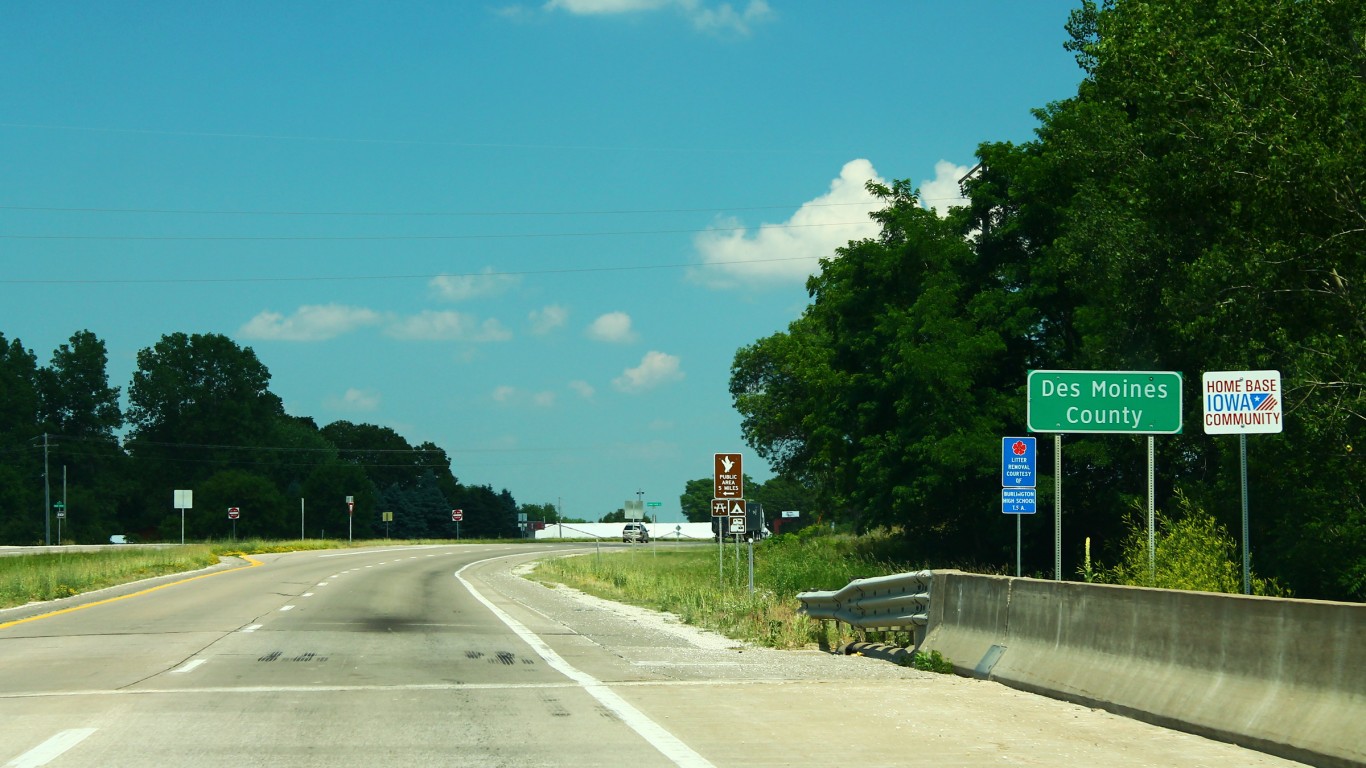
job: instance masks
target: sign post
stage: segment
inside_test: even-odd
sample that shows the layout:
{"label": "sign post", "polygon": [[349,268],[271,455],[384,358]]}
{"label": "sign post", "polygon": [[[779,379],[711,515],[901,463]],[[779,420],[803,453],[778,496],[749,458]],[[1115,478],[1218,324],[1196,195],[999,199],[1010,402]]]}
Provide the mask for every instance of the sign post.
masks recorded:
{"label": "sign post", "polygon": [[181,511],[181,544],[185,544],[185,510],[193,507],[193,490],[176,490],[173,492],[174,506]]}
{"label": "sign post", "polygon": [[1032,370],[1027,375],[1027,429],[1031,432],[1053,433],[1055,438],[1055,580],[1061,581],[1061,435],[1068,433],[1129,434],[1149,435],[1149,517],[1150,563],[1152,559],[1154,474],[1152,434],[1179,434],[1182,430],[1182,375],[1172,371],[1130,371]]}
{"label": "sign post", "polygon": [[235,527],[237,519],[240,517],[240,508],[236,507],[230,507],[227,511],[227,516],[232,522],[232,538],[235,542]]}
{"label": "sign post", "polygon": [[1205,434],[1238,434],[1240,450],[1243,594],[1250,594],[1250,549],[1247,459],[1247,434],[1279,434],[1283,427],[1281,375],[1278,370],[1207,372],[1203,373],[1201,395],[1204,415],[1203,422]]}
{"label": "sign post", "polygon": [[1017,560],[1016,577],[1022,576],[1022,548],[1021,515],[1036,513],[1037,451],[1035,437],[1002,437],[1002,513],[1015,515],[1017,532]]}
{"label": "sign post", "polygon": [[453,509],[451,515],[452,521],[456,523],[456,537],[458,541],[460,538],[460,523],[463,519],[463,509]]}
{"label": "sign post", "polygon": [[354,511],[354,496],[348,495],[345,498],[348,509],[348,542],[352,542],[352,535]]}

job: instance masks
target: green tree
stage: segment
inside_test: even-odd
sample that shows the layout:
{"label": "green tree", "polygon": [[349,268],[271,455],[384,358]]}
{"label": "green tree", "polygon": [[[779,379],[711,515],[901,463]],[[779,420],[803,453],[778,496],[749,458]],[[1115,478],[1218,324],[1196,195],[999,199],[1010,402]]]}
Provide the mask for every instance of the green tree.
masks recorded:
{"label": "green tree", "polygon": [[684,491],[679,500],[681,509],[686,519],[690,522],[708,522],[711,518],[711,503],[715,490],[714,479],[709,477],[686,481]]}
{"label": "green tree", "polygon": [[39,434],[39,403],[36,358],[18,339],[8,342],[0,333],[0,542],[19,544],[43,543],[45,538],[43,484],[42,443]]}
{"label": "green tree", "polygon": [[109,386],[107,371],[107,354],[104,342],[86,329],[72,335],[69,342],[54,351],[49,365],[36,373],[41,406],[40,417],[46,430],[71,438],[98,440],[113,443],[115,432],[124,424],[119,404],[119,388]]}

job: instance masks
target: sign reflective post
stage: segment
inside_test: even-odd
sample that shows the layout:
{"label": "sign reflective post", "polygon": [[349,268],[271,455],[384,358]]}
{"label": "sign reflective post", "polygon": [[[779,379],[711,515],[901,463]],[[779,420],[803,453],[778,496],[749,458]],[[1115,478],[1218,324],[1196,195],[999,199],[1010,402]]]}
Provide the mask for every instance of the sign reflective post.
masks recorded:
{"label": "sign reflective post", "polygon": [[1204,430],[1206,434],[1238,434],[1240,452],[1243,572],[1243,594],[1250,594],[1250,549],[1247,459],[1247,434],[1280,434],[1283,425],[1281,373],[1277,370],[1207,372],[1203,374],[1201,391]]}

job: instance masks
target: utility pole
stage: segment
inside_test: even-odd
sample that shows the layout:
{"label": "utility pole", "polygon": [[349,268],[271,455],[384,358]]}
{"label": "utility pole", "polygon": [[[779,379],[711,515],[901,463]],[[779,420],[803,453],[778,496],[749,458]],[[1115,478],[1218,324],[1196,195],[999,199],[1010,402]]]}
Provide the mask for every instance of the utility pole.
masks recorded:
{"label": "utility pole", "polygon": [[45,523],[45,545],[51,546],[51,506],[49,472],[49,446],[48,433],[44,432],[43,436],[44,452],[44,476],[45,494],[44,513]]}

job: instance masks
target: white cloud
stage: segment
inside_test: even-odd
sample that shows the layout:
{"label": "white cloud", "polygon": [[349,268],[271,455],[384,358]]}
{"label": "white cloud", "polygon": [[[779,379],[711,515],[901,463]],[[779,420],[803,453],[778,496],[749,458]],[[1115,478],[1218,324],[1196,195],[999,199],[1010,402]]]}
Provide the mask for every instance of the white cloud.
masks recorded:
{"label": "white cloud", "polygon": [[731,2],[709,3],[700,0],[550,0],[542,7],[548,11],[562,11],[575,15],[602,16],[649,12],[671,9],[684,17],[699,31],[711,33],[732,33],[744,36],[750,34],[752,24],[770,19],[774,14],[766,0],[751,0],[739,11]]}
{"label": "white cloud", "polygon": [[597,318],[588,328],[587,335],[594,340],[612,343],[628,343],[633,341],[637,338],[632,328],[632,320],[628,314],[618,311],[605,314]]}
{"label": "white cloud", "polygon": [[558,305],[551,305],[539,310],[533,310],[529,315],[532,333],[538,335],[544,335],[566,324],[569,312],[563,307]]}
{"label": "white cloud", "polygon": [[342,396],[329,398],[325,405],[335,410],[359,412],[369,412],[377,409],[381,400],[379,393],[353,388],[348,388]]}
{"label": "white cloud", "polygon": [[958,181],[970,171],[969,167],[956,165],[946,160],[941,159],[935,165],[935,178],[931,180],[921,180],[920,187],[921,201],[925,208],[933,210],[940,216],[946,216],[950,208],[965,205],[969,202],[962,196]]}
{"label": "white cloud", "polygon": [[287,317],[281,313],[263,310],[240,328],[237,334],[245,338],[288,341],[318,341],[330,339],[361,327],[378,323],[382,319],[379,314],[369,309],[330,304],[330,305],[303,305],[291,316]]}
{"label": "white cloud", "polygon": [[643,358],[639,366],[626,369],[620,377],[614,379],[613,384],[618,390],[631,394],[637,394],[654,388],[668,382],[680,380],[685,377],[680,368],[680,359],[676,356],[656,351],[650,351]]}
{"label": "white cloud", "polygon": [[713,230],[696,235],[694,244],[704,263],[712,265],[695,271],[693,277],[714,288],[738,288],[764,283],[771,284],[801,282],[819,271],[819,258],[834,258],[836,248],[855,240],[877,236],[879,229],[867,214],[881,208],[881,202],[866,191],[865,185],[870,179],[885,184],[868,160],[858,159],[846,163],[826,193],[803,204],[788,220],[777,225],[763,223],[753,235],[733,220],[717,224],[729,231]]}
{"label": "white cloud", "polygon": [[591,398],[595,393],[595,388],[586,382],[581,380],[573,380],[568,383],[569,388],[585,399]]}
{"label": "white cloud", "polygon": [[461,312],[428,310],[415,315],[393,321],[386,329],[386,333],[395,338],[407,340],[458,341],[480,342],[505,341],[513,336],[497,319],[486,319],[482,323],[472,316]]}
{"label": "white cloud", "polygon": [[465,275],[440,275],[429,281],[429,286],[438,297],[448,301],[458,302],[478,297],[499,295],[518,283],[519,277],[512,275],[494,273],[492,267],[486,267],[481,274]]}
{"label": "white cloud", "polygon": [[516,395],[516,388],[505,385],[501,386],[496,387],[492,394],[493,399],[497,402],[502,403],[507,403]]}
{"label": "white cloud", "polygon": [[544,391],[535,394],[532,398],[533,404],[538,407],[550,407],[554,405],[557,399],[557,394],[552,391]]}

